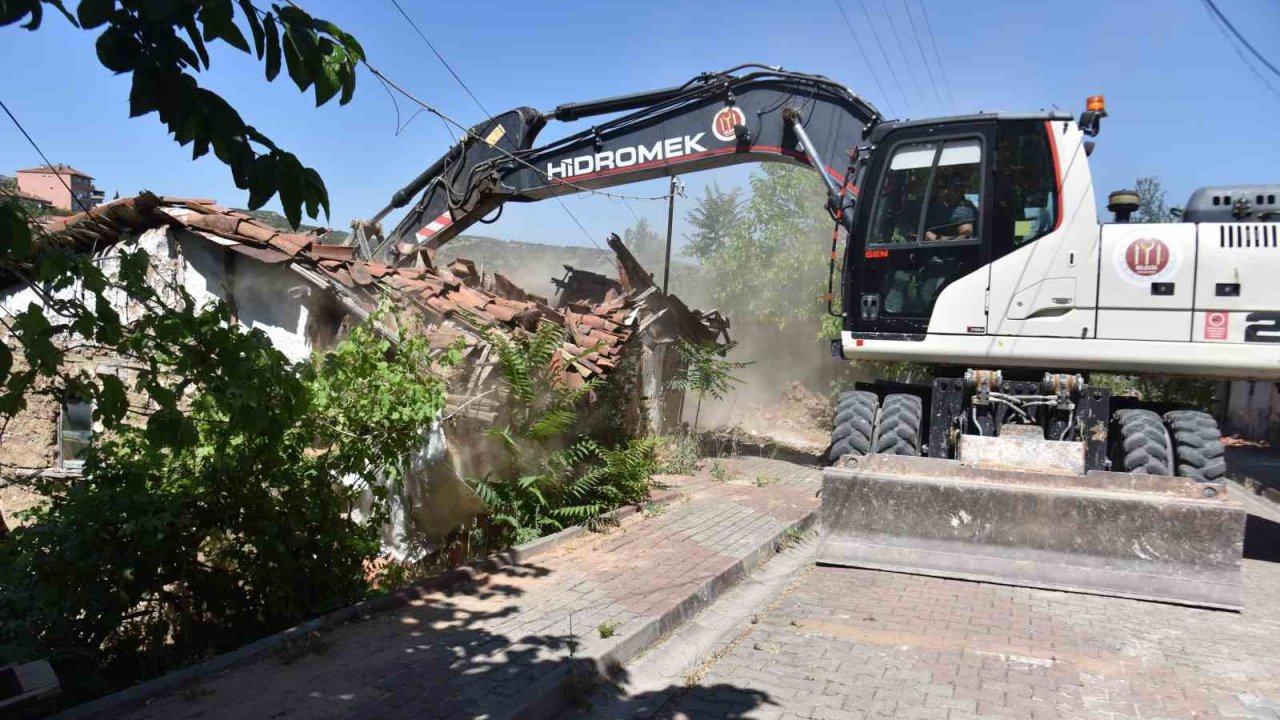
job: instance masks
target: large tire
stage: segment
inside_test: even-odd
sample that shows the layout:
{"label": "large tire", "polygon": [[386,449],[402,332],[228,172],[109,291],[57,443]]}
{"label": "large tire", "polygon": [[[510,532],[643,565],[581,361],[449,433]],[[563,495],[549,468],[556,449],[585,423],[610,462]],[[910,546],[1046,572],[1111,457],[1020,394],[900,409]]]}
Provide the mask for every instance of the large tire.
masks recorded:
{"label": "large tire", "polygon": [[884,454],[919,456],[922,419],[922,400],[918,396],[907,394],[892,394],[885,397],[873,445],[873,452]]}
{"label": "large tire", "polygon": [[870,451],[872,438],[879,401],[875,393],[864,391],[849,391],[841,394],[837,401],[831,448],[828,453],[828,461],[834,464],[842,455],[867,455]]}
{"label": "large tire", "polygon": [[1160,416],[1150,410],[1140,409],[1118,410],[1114,415],[1116,433],[1112,456],[1114,470],[1136,474],[1159,475],[1173,475],[1172,444]]}
{"label": "large tire", "polygon": [[1215,419],[1207,413],[1191,410],[1179,410],[1166,413],[1164,418],[1173,436],[1176,467],[1178,476],[1201,482],[1214,482],[1222,479],[1226,472],[1225,453],[1221,438],[1221,434]]}

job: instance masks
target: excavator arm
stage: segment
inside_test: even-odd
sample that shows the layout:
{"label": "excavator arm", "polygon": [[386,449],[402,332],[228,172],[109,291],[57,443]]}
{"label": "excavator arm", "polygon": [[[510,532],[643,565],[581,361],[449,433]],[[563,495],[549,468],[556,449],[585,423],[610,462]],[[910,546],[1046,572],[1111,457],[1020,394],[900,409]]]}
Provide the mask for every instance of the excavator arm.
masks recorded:
{"label": "excavator arm", "polygon": [[[701,74],[683,85],[594,101],[561,105],[547,113],[524,107],[501,113],[475,126],[441,158],[393,196],[371,225],[372,253],[397,261],[423,249],[430,253],[510,201],[523,202],[747,162],[791,162],[818,170],[828,191],[828,208],[849,227],[857,194],[857,147],[882,117],[873,106],[843,86],[821,76],[797,73],[760,65],[743,65],[721,72]],[[536,148],[537,137],[550,120],[569,122],[600,115],[614,115],[603,123]],[[377,222],[418,197],[416,203],[389,235],[377,235]]]}

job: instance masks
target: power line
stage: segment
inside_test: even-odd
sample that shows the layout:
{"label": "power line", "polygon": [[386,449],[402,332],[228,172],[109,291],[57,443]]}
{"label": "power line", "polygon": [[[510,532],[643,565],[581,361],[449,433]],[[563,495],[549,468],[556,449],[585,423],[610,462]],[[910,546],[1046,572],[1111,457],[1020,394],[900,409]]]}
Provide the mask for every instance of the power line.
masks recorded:
{"label": "power line", "polygon": [[469,87],[436,48],[402,7],[397,0],[390,0],[391,4],[395,7],[436,57],[481,110],[488,119],[492,114],[488,111]]}
{"label": "power line", "polygon": [[860,6],[883,58],[889,70],[890,75],[898,91],[903,98],[908,114],[912,111],[911,104],[904,91],[886,51],[880,39],[879,34],[874,25],[863,1],[864,0],[858,0]]}
{"label": "power line", "polygon": [[909,6],[907,0],[901,0],[910,23],[911,30],[924,65],[926,69],[934,94],[940,109],[944,112],[946,111],[927,57],[924,51],[919,33]]}
{"label": "power line", "polygon": [[[362,64],[381,81],[428,112],[451,124],[473,139],[482,140],[459,122],[411,94],[369,63],[363,60]],[[603,249],[558,195],[552,192],[552,196],[589,241],[599,249]],[[552,180],[542,170],[496,145],[491,145],[498,152]],[[579,188],[584,191],[625,199],[627,196],[601,192],[586,188]],[[561,183],[576,188],[580,187],[562,180]],[[636,198],[640,199],[660,199],[658,198]]]}
{"label": "power line", "polygon": [[[667,200],[668,194],[649,196],[628,195],[585,187],[567,180],[552,178],[543,170],[507,150],[497,146],[491,146],[495,150],[509,159],[537,173],[547,179],[554,185],[572,188],[576,191],[618,199],[624,199],[642,201],[650,201]],[[394,90],[429,113],[442,119],[461,131],[467,136],[475,140],[483,141],[484,139],[472,133],[470,129],[448,115],[415,96],[365,60],[361,60],[364,67]]]}
{"label": "power line", "polygon": [[[493,116],[469,87],[396,0],[389,0],[395,7],[427,46],[434,55],[487,117],[492,118]],[[453,136],[453,131],[448,127],[451,123],[470,135],[469,129],[409,94],[365,61],[365,65],[391,94],[389,85],[422,107],[419,112],[428,111],[437,116]],[[600,245],[558,195],[552,194],[560,206],[593,245],[603,250]],[[628,198],[623,195],[597,191],[568,183],[563,183],[579,190],[621,199],[632,213],[637,215],[627,202]],[[495,144],[491,146],[500,152],[534,170],[551,180],[551,178],[533,165],[507,152]],[[399,107],[393,96],[397,117],[398,132],[404,128],[399,125]],[[637,199],[666,199],[666,195],[658,197]],[[412,121],[417,112],[405,125]]]}
{"label": "power line", "polygon": [[[475,103],[487,118],[492,118],[492,115],[474,93],[396,0],[389,0],[391,2],[440,62]],[[598,249],[604,250],[559,196],[553,195],[560,206],[589,241]],[[457,140],[449,124],[443,114],[436,112],[437,116],[444,125],[456,144]],[[380,81],[386,89],[388,80],[379,76]],[[419,103],[423,106],[419,113],[429,109],[425,104]],[[396,103],[397,119],[399,115],[398,103]],[[498,149],[495,143],[493,148]]]}
{"label": "power line", "polygon": [[879,76],[876,72],[857,35],[846,13],[840,0],[835,0],[835,3],[854,41],[856,46],[872,76],[880,92],[891,112],[895,115],[898,114],[892,108],[892,104],[888,94],[881,82]]}
{"label": "power line", "polygon": [[939,70],[943,80],[944,87],[947,92],[953,114],[958,112],[948,77],[945,71],[945,63],[942,61],[928,15],[927,10],[922,0],[918,0],[920,8]]}
{"label": "power line", "polygon": [[920,83],[914,73],[914,70],[903,45],[900,34],[892,17],[892,12],[888,5],[887,0],[881,0],[883,8],[895,40],[898,46],[911,81],[914,90],[919,94],[922,99],[925,99]]}
{"label": "power line", "polygon": [[1203,0],[1210,10],[1221,22],[1249,51],[1254,57],[1273,73],[1280,77],[1280,70],[1263,56],[1234,26],[1218,8],[1212,0]]}
{"label": "power line", "polygon": [[[1215,24],[1228,44],[1240,59],[1242,63],[1246,65],[1259,81],[1264,85],[1274,94],[1280,97],[1280,91],[1271,82],[1268,78],[1259,71],[1227,33],[1228,29],[1257,56],[1257,51],[1253,49],[1218,11],[1216,7],[1206,1],[1206,3],[1217,17]],[[1258,56],[1262,62],[1270,67],[1270,63]]]}

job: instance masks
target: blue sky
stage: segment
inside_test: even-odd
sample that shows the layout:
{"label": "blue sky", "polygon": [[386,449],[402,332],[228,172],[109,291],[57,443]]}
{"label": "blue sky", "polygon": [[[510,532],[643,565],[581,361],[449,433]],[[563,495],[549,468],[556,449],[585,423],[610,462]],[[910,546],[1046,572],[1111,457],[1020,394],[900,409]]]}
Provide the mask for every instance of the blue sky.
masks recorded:
{"label": "blue sky", "polygon": [[[1199,0],[1050,3],[1021,0],[925,0],[957,111],[1062,109],[1079,112],[1088,94],[1105,93],[1110,111],[1092,161],[1098,194],[1129,185],[1140,174],[1162,177],[1172,205],[1181,205],[1195,187],[1210,184],[1280,181],[1279,100],[1242,64]],[[888,96],[882,94],[831,0],[695,2],[432,2],[400,1],[491,112],[525,104],[536,108],[677,84],[701,72],[753,61],[827,75],[865,96],[890,116],[924,117],[951,113],[935,99],[901,0],[842,0]],[[245,196],[212,156],[196,161],[168,137],[156,117],[127,118],[128,77],[115,77],[95,60],[92,34],[72,28],[53,11],[34,34],[12,26],[0,29],[0,95],[54,161],[72,164],[96,177],[99,188],[125,195],[144,189],[168,195],[215,198],[224,205],[243,206]],[[326,224],[339,228],[377,211],[395,190],[445,151],[452,140],[440,122],[423,114],[397,136],[391,102],[376,80],[363,72],[352,104],[316,109],[283,75],[269,85],[251,57],[219,44],[202,82],[238,107],[245,119],[321,172],[330,189],[334,213]],[[481,119],[481,113],[387,0],[305,0],[308,11],[335,22],[361,40],[373,64],[426,100],[468,125]],[[557,203],[547,202],[511,206],[497,224],[476,229],[500,237],[540,242],[590,243]],[[596,241],[635,222],[634,212],[663,227],[666,204],[579,196],[564,201]],[[1219,6],[1273,63],[1280,63],[1274,40],[1280,30],[1280,4],[1272,0],[1218,0]],[[0,174],[39,163],[39,159],[6,119],[0,123]],[[685,176],[692,197],[713,179],[723,186],[745,185],[750,166]],[[867,10],[903,87],[899,93],[861,11]],[[661,180],[616,189],[640,196],[666,192]],[[551,124],[541,137],[548,141],[573,128]],[[890,12],[907,56],[905,64],[885,13]],[[907,0],[923,36],[918,0]],[[693,204],[680,200],[678,214]]]}

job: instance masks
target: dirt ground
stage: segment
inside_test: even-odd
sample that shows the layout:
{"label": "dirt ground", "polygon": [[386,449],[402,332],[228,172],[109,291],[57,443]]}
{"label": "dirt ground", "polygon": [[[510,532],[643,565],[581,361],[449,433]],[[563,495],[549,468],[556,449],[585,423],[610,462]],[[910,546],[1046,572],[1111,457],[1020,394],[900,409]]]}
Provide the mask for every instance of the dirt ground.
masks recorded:
{"label": "dirt ground", "polygon": [[720,415],[723,419],[715,429],[717,433],[731,435],[745,435],[768,439],[780,445],[806,453],[819,455],[823,453],[830,441],[830,426],[834,406],[827,397],[808,388],[800,381],[792,381],[770,402],[750,402]]}

